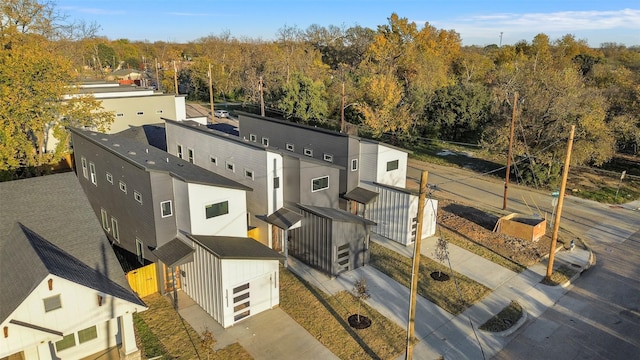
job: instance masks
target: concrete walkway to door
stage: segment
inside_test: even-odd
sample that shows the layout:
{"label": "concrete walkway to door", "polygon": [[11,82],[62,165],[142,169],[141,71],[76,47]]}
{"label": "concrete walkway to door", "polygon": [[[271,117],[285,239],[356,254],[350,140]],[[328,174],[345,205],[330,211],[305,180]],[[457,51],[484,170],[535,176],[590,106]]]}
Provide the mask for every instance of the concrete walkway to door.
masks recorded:
{"label": "concrete walkway to door", "polygon": [[229,328],[225,329],[218,323],[187,295],[179,290],[178,295],[179,314],[200,334],[206,329],[211,331],[216,341],[215,349],[223,348],[230,344],[237,342],[255,359],[280,359],[284,360],[311,359],[339,359],[281,309],[277,307],[252,316]]}

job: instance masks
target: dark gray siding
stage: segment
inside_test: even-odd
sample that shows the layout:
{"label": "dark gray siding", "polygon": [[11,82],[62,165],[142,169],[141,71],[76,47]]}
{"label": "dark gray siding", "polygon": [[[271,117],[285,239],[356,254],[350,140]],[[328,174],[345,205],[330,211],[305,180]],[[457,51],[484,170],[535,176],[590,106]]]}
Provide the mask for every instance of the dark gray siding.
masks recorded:
{"label": "dark gray siding", "polygon": [[309,212],[303,210],[302,226],[291,231],[291,238],[289,250],[289,254],[297,258],[306,264],[322,271],[333,276],[333,262],[332,251],[333,247],[332,240],[332,220],[324,217],[317,216]]}
{"label": "dark gray siding", "polygon": [[[78,178],[99,220],[101,221],[101,209],[106,209],[111,227],[111,217],[117,218],[120,239],[119,246],[135,254],[136,250],[136,237],[144,243],[144,256],[153,262],[155,258],[146,246],[157,247],[154,213],[150,178],[148,172],[133,165],[80,137],[73,135],[74,154]],[[97,186],[83,176],[81,161],[82,157],[95,164],[97,176]],[[142,204],[138,203],[134,198],[134,190],[142,194]],[[126,193],[120,190],[118,181],[123,181],[128,189]],[[113,178],[113,184],[108,182],[106,176],[107,171]],[[114,241],[111,229],[108,234],[110,240]],[[173,224],[173,234],[177,233]]]}
{"label": "dark gray siding", "polygon": [[[155,227],[157,234],[157,246],[159,247],[174,239],[177,232],[176,209],[176,204],[173,191],[173,180],[169,174],[165,173],[151,172],[153,173],[149,173],[151,185],[153,191],[151,200],[152,204],[155,222]],[[161,203],[170,200],[172,204],[172,215],[164,218],[162,216]]]}
{"label": "dark gray siding", "polygon": [[[337,167],[323,166],[316,161],[312,162],[306,161],[303,157],[300,161],[299,181],[300,191],[300,204],[317,206],[321,207],[338,208],[339,204],[339,179],[340,171]],[[329,176],[329,188],[313,192],[312,184],[314,179],[326,177]]]}
{"label": "dark gray siding", "polygon": [[[301,227],[291,231],[291,238],[289,250],[290,254],[308,265],[333,276],[337,275],[344,271],[353,269],[368,264],[370,258],[369,245],[369,233],[368,226],[362,223],[338,221],[306,211],[302,209],[303,218]],[[338,258],[339,248],[345,244],[349,250],[349,266],[343,266],[338,263],[342,260]]]}
{"label": "dark gray siding", "polygon": [[300,162],[298,158],[287,156],[283,156],[283,162],[284,170],[283,175],[284,177],[282,185],[284,191],[283,195],[284,205],[292,209],[295,209],[296,205],[301,202],[300,197]]}
{"label": "dark gray siding", "polygon": [[304,155],[304,148],[312,149],[314,159],[323,161],[326,153],[333,157],[332,163],[345,167],[340,173],[339,193],[343,194],[350,190],[358,185],[356,174],[350,174],[350,159],[358,157],[359,145],[358,139],[352,138],[347,135],[322,129],[307,127],[276,120],[239,114],[239,122],[240,136],[248,140],[255,135],[259,144],[263,138],[269,138],[269,146],[287,150],[287,144],[292,144],[294,148],[293,153]]}

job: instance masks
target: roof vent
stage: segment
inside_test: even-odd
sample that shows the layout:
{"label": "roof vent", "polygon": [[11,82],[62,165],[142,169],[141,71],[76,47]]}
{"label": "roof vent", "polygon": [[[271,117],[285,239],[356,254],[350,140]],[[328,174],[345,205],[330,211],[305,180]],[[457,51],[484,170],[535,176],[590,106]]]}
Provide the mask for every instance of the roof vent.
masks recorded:
{"label": "roof vent", "polygon": [[147,147],[145,150],[146,153],[149,153],[149,149]]}
{"label": "roof vent", "polygon": [[136,155],[136,152],[132,151],[129,151],[128,154],[131,155]]}
{"label": "roof vent", "polygon": [[101,138],[102,141],[108,141],[108,139],[106,138]]}
{"label": "roof vent", "polygon": [[120,144],[116,143],[114,143],[113,146],[116,147],[120,147]]}
{"label": "roof vent", "polygon": [[146,163],[152,165],[156,164],[155,163],[155,161],[151,160],[147,160]]}

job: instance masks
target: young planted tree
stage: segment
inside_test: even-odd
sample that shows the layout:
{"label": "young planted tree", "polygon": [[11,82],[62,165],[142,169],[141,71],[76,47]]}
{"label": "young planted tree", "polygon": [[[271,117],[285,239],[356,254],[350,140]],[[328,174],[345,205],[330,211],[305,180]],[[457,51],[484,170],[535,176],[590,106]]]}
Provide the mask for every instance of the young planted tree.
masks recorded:
{"label": "young planted tree", "polygon": [[[448,260],[449,253],[448,248],[448,242],[444,239],[440,237],[437,241],[434,251],[433,255],[437,261],[441,262],[444,266],[445,265],[445,261]],[[438,277],[442,279],[442,275],[441,270],[438,270]]]}
{"label": "young planted tree", "polygon": [[357,280],[354,284],[354,294],[357,299],[358,299],[358,303],[357,322],[360,323],[361,321],[360,316],[361,308],[361,304],[362,302],[370,297],[367,286],[366,281],[364,278],[359,279],[361,280]]}

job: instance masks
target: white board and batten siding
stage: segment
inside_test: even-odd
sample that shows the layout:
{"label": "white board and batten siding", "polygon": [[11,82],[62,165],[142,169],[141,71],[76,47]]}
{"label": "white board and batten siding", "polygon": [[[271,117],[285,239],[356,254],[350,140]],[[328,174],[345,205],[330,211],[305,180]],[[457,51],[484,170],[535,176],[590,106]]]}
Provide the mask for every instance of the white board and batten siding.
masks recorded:
{"label": "white board and batten siding", "polygon": [[[374,142],[362,141],[360,145],[360,180],[365,183],[370,184],[374,182],[392,186],[404,188],[406,184],[407,164],[407,152],[378,143]],[[397,161],[398,163],[397,169],[387,171],[387,163]]]}
{"label": "white board and batten siding", "polygon": [[[376,185],[372,185],[374,191],[379,193],[378,198],[372,203],[367,205],[366,218],[377,223],[371,230],[375,233],[398,242],[404,245],[409,245],[415,241],[416,218],[418,207],[419,198],[406,190]],[[435,234],[435,229],[437,205],[437,201],[430,199],[426,201],[423,218],[422,238],[428,237]]]}
{"label": "white board and batten siding", "polygon": [[225,328],[233,325],[239,321],[274,307],[279,304],[279,265],[278,260],[244,259],[220,259],[193,241],[195,249],[194,260],[182,266],[183,274],[182,282],[184,291],[210,315]]}
{"label": "white board and batten siding", "polygon": [[[231,236],[244,237],[247,235],[246,200],[246,194],[244,190],[224,188],[220,187],[189,183],[188,188],[189,209],[190,221],[190,229],[192,234],[199,235]],[[207,219],[206,216],[206,207],[210,205],[226,202],[228,202],[228,213]]]}

